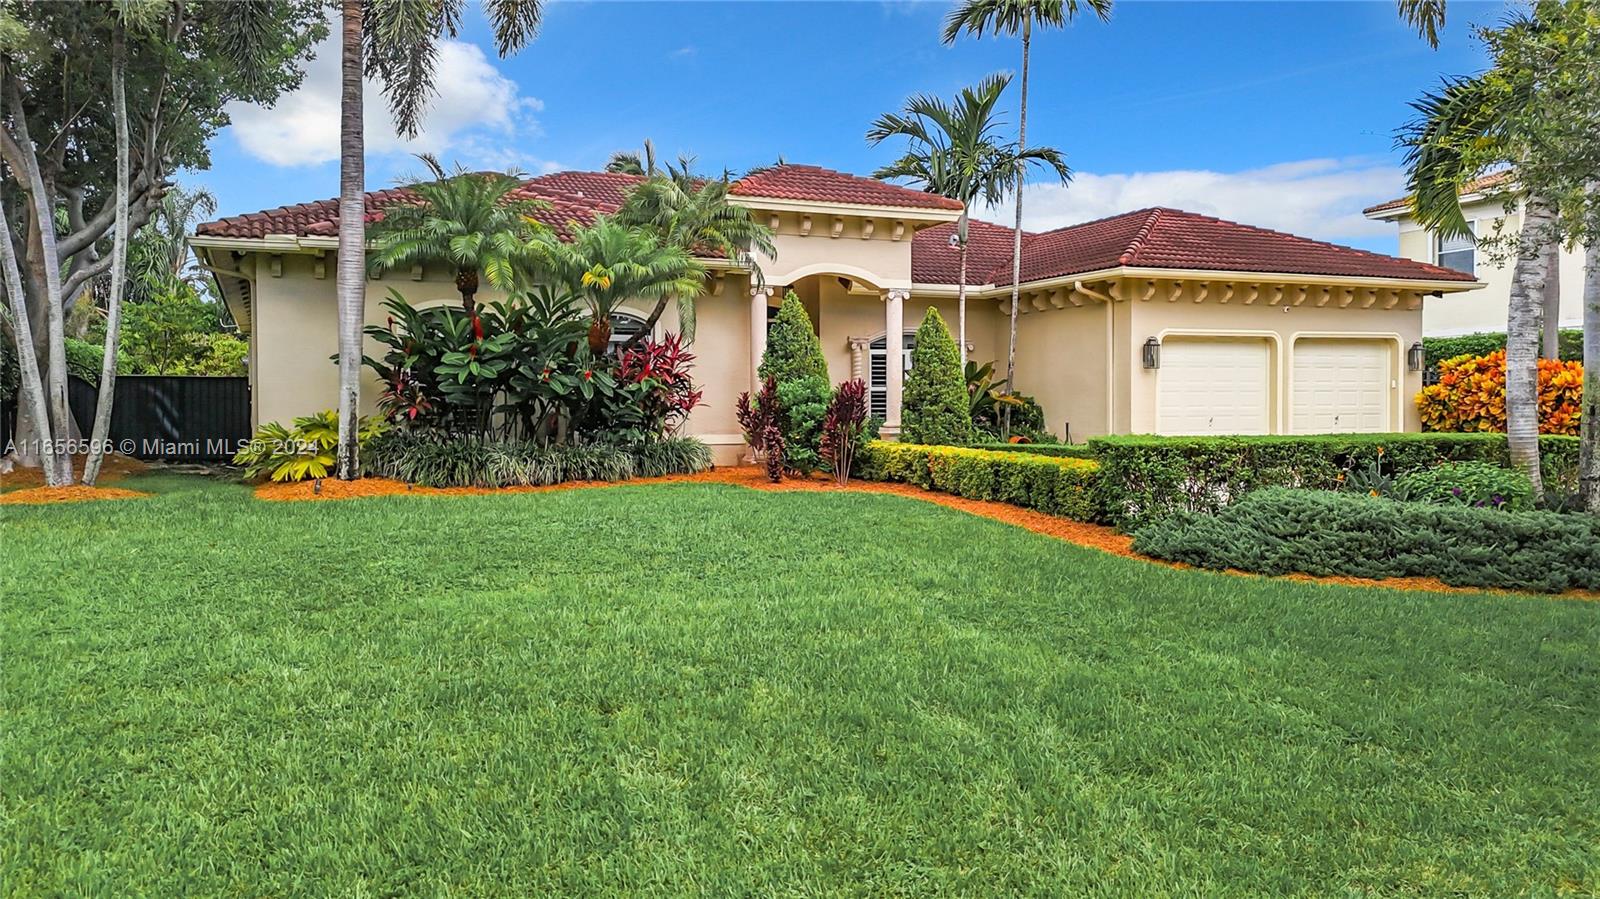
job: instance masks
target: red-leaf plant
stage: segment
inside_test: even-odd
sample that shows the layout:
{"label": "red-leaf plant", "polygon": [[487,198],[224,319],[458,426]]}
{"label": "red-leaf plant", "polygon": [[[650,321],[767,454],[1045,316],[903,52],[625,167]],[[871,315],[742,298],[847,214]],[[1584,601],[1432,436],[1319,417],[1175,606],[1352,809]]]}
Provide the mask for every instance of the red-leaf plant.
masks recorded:
{"label": "red-leaf plant", "polygon": [[624,353],[620,363],[619,380],[626,384],[642,385],[643,389],[640,401],[645,420],[663,435],[671,435],[680,428],[692,410],[702,404],[703,391],[694,388],[691,377],[695,355],[684,348],[678,335],[669,333],[661,340],[646,339],[630,348]]}
{"label": "red-leaf plant", "polygon": [[867,393],[865,383],[858,378],[841,382],[836,389],[825,415],[820,444],[820,453],[831,469],[837,483],[841,486],[847,485],[854,458],[858,449],[867,415]]}
{"label": "red-leaf plant", "polygon": [[782,431],[781,407],[778,399],[776,378],[769,375],[763,383],[760,394],[752,401],[749,392],[741,393],[736,402],[736,414],[747,442],[757,455],[764,458],[769,479],[774,482],[781,482],[785,457],[785,443]]}

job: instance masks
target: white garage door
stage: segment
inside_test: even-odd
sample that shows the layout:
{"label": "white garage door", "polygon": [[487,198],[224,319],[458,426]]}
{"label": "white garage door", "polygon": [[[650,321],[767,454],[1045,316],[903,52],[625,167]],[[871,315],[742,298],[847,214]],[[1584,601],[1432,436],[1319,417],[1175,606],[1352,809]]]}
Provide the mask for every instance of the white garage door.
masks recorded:
{"label": "white garage door", "polygon": [[1213,339],[1170,337],[1162,342],[1158,386],[1157,431],[1162,434],[1181,435],[1227,434],[1266,434],[1270,428],[1270,351],[1266,341],[1258,339]]}
{"label": "white garage door", "polygon": [[1382,432],[1390,429],[1390,404],[1393,391],[1390,367],[1392,345],[1384,341],[1349,339],[1304,339],[1296,342],[1293,349],[1293,384],[1291,402],[1292,429],[1298,433]]}

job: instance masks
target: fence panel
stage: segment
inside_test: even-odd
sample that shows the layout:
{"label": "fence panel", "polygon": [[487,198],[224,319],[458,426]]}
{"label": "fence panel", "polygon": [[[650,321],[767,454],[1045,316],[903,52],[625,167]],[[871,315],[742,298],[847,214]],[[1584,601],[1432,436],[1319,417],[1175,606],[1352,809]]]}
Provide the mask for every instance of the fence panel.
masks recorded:
{"label": "fence panel", "polygon": [[[251,436],[249,383],[247,377],[125,375],[117,377],[110,435],[119,451],[143,459],[161,459],[179,461],[225,461]],[[81,431],[87,437],[92,426],[97,393],[93,385],[73,377],[69,385],[69,405]]]}

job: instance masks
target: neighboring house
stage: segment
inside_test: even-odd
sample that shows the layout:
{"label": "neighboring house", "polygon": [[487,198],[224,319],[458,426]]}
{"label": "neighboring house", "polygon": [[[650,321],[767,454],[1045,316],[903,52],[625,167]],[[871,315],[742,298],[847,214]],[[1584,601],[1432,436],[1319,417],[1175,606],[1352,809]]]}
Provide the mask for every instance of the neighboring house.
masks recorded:
{"label": "neighboring house", "polygon": [[[1424,313],[1424,334],[1428,336],[1452,336],[1483,332],[1505,332],[1513,264],[1509,258],[1498,265],[1470,238],[1442,238],[1422,227],[1412,216],[1408,198],[1398,198],[1363,210],[1368,219],[1397,222],[1399,230],[1399,254],[1405,258],[1466,272],[1484,283],[1485,287],[1443,303],[1429,304]],[[1504,192],[1512,183],[1512,172],[1502,171],[1468,182],[1460,197],[1463,212],[1478,239],[1520,231],[1520,211],[1507,212]],[[1582,304],[1583,255],[1580,249],[1562,251],[1560,259],[1560,328],[1581,328]]]}
{"label": "neighboring house", "polygon": [[[1469,274],[1159,207],[1024,237],[1016,387],[1040,400],[1049,429],[1074,441],[1109,433],[1285,433],[1417,430],[1412,398],[1420,388],[1420,340],[1425,299],[1481,286]],[[707,404],[692,415],[686,430],[713,445],[719,461],[737,459],[742,447],[734,400],[753,385],[771,316],[787,288],[799,294],[816,324],[833,380],[865,379],[888,434],[898,433],[901,391],[913,333],[930,305],[955,326],[957,253],[949,244],[959,205],[926,193],[812,166],[781,165],[736,181],[730,195],[764,217],[775,233],[776,258],[761,260],[764,286],[722,260],[710,260],[711,278],[697,305],[696,374]],[[337,203],[326,199],[202,224],[192,243],[249,340],[255,421],[287,420],[335,404]],[[974,221],[969,265],[968,342],[972,358],[1005,364],[1012,231]],[[636,177],[609,173],[565,172],[529,179],[524,192],[550,202],[541,217],[557,230],[617,207]],[[448,271],[416,268],[369,281],[368,320],[384,321],[380,300],[393,288],[418,305],[459,302]],[[391,190],[367,194],[369,217],[404,193]],[[370,408],[380,387],[369,378],[362,397]],[[676,329],[675,311],[668,309],[660,328]]]}

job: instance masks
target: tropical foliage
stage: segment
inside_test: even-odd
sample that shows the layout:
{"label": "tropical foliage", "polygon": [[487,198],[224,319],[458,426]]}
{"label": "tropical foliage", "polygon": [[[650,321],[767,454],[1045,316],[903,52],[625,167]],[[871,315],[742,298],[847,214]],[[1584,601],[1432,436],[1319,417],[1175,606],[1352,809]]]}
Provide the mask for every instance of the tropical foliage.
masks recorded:
{"label": "tropical foliage", "polygon": [[872,436],[868,418],[866,383],[859,379],[852,379],[838,384],[826,413],[823,424],[820,451],[824,465],[833,473],[836,482],[842,486],[848,483],[857,452]]}
{"label": "tropical foliage", "polygon": [[[297,481],[327,477],[334,466],[334,453],[338,440],[338,422],[336,410],[326,410],[317,414],[296,418],[289,427],[273,422],[262,425],[252,440],[234,456],[233,463],[243,467],[245,477],[251,479],[269,477],[273,481]],[[358,434],[363,445],[387,432],[388,426],[383,420],[363,416]]]}
{"label": "tropical foliage", "polygon": [[905,380],[902,409],[902,435],[907,442],[923,444],[965,445],[972,442],[973,434],[969,400],[959,354],[949,332],[936,308],[929,307],[917,332],[911,370]]}
{"label": "tropical foliage", "polygon": [[[1438,383],[1423,388],[1416,400],[1424,429],[1434,431],[1505,431],[1507,414],[1506,375],[1506,353],[1502,350],[1482,356],[1463,356],[1440,362]],[[1576,436],[1578,432],[1584,380],[1582,363],[1544,359],[1538,361],[1538,433]]]}

